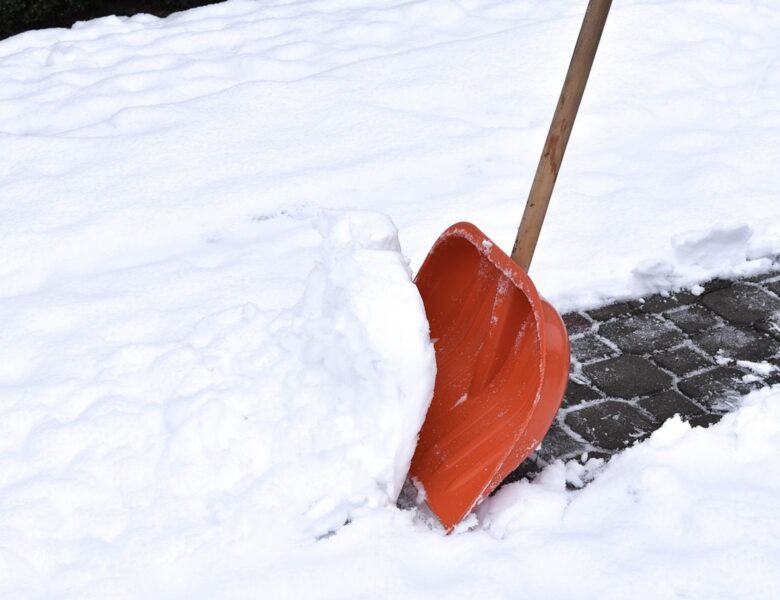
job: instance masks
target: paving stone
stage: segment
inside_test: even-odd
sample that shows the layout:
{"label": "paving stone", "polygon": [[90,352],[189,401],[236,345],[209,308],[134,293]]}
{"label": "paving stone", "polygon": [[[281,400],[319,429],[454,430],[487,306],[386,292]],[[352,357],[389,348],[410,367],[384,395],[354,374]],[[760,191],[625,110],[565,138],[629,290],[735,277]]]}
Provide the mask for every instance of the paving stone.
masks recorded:
{"label": "paving stone", "polygon": [[640,400],[637,404],[642,408],[651,413],[656,425],[660,426],[668,419],[678,413],[684,420],[689,421],[693,418],[704,414],[703,410],[680,393],[674,390],[668,390]]}
{"label": "paving stone", "polygon": [[592,324],[590,320],[582,314],[577,312],[563,314],[563,318],[569,337],[588,332],[591,328]]}
{"label": "paving stone", "polygon": [[701,284],[704,289],[704,294],[720,289],[730,287],[733,282],[729,280],[718,278],[714,279]]}
{"label": "paving stone", "polygon": [[697,301],[699,297],[688,290],[682,290],[675,293],[674,296],[679,300],[680,304],[691,304]]}
{"label": "paving stone", "polygon": [[616,320],[602,324],[599,328],[598,333],[613,342],[623,351],[640,354],[681,343],[684,339],[684,335],[668,322],[650,315],[639,315]]}
{"label": "paving stone", "polygon": [[595,334],[588,334],[570,341],[571,353],[572,357],[582,363],[614,356],[617,352]]}
{"label": "paving stone", "polygon": [[689,346],[681,346],[674,349],[656,353],[653,354],[653,358],[658,364],[680,376],[686,375],[690,373],[710,366],[714,366],[714,362],[709,358],[701,354]]}
{"label": "paving stone", "polygon": [[536,452],[537,456],[542,460],[548,463],[561,458],[575,454],[580,454],[588,449],[587,444],[575,439],[558,424],[554,423],[543,440],[542,444]]}
{"label": "paving stone", "polygon": [[702,427],[706,428],[720,421],[723,415],[722,413],[704,413],[701,415],[693,417],[689,420],[689,424],[693,427]]}
{"label": "paving stone", "polygon": [[678,381],[678,387],[685,395],[696,400],[705,402],[708,407],[714,410],[718,410],[717,406],[708,401],[714,399],[718,401],[730,393],[746,394],[751,387],[742,381],[744,373],[737,368],[725,366],[720,366],[710,370]]}
{"label": "paving stone", "polygon": [[566,415],[565,422],[574,431],[593,444],[607,450],[619,450],[648,435],[654,428],[653,421],[636,408],[621,402],[610,400],[603,403],[571,412]]}
{"label": "paving stone", "polygon": [[506,484],[528,478],[532,478],[546,466],[546,463],[542,461],[534,454],[527,458],[513,471],[503,480],[499,488]]}
{"label": "paving stone", "polygon": [[627,302],[617,302],[612,304],[598,308],[586,311],[590,317],[598,321],[606,321],[615,317],[618,316],[632,313],[633,309]]}
{"label": "paving stone", "polygon": [[734,359],[756,361],[761,361],[774,355],[778,350],[778,342],[767,336],[745,328],[738,328],[728,324],[721,327],[690,336],[695,344],[714,356],[720,352],[725,356]]}
{"label": "paving stone", "polygon": [[610,396],[628,399],[639,396],[645,396],[658,392],[671,386],[672,382],[672,377],[645,358],[634,355],[626,354],[584,366],[583,371],[598,388]]}
{"label": "paving stone", "polygon": [[671,320],[677,327],[687,333],[693,333],[719,325],[721,322],[716,315],[704,307],[699,305],[692,305],[680,310],[664,314],[667,319]]}
{"label": "paving stone", "polygon": [[646,313],[658,313],[671,310],[695,301],[696,297],[689,292],[677,292],[679,293],[665,295],[661,294],[655,294],[647,297],[639,301],[631,301],[630,304],[634,307]]}
{"label": "paving stone", "polygon": [[715,312],[733,323],[748,324],[758,320],[767,318],[780,311],[780,300],[757,286],[741,283],[737,283],[729,287],[721,289],[705,294],[702,299],[702,303]]}
{"label": "paving stone", "polygon": [[574,439],[558,424],[554,423],[544,439],[540,448],[530,456],[516,469],[505,478],[501,485],[527,478],[532,478],[548,464],[559,459],[578,457],[586,453],[590,457],[609,459],[610,455],[603,452],[595,451],[586,444]]}
{"label": "paving stone", "polygon": [[601,394],[597,391],[583,384],[570,379],[566,390],[562,405],[565,408],[578,405],[584,402],[596,400],[602,398]]}

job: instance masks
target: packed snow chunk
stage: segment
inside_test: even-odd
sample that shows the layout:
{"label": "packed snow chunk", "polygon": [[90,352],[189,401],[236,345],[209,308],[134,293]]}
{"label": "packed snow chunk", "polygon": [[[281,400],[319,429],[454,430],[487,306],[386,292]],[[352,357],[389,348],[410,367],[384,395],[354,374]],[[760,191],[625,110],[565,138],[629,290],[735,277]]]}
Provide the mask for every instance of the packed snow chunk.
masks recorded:
{"label": "packed snow chunk", "polygon": [[[435,362],[424,309],[404,256],[400,252],[396,229],[387,217],[369,212],[323,212],[317,225],[323,237],[317,264],[307,278],[302,298],[294,307],[268,322],[263,314],[249,314],[245,329],[224,338],[222,360],[239,360],[247,365],[243,375],[252,382],[252,389],[244,390],[257,398],[256,409],[246,416],[245,432],[229,442],[237,454],[246,454],[246,438],[252,439],[255,468],[259,463],[258,456],[265,456],[265,465],[254,473],[237,471],[235,479],[253,477],[264,507],[276,520],[284,515],[317,537],[343,525],[357,509],[386,506],[395,502],[404,481],[433,388]],[[184,445],[183,461],[193,468],[193,477],[203,477],[205,465],[196,457],[209,452]],[[199,431],[219,431],[221,400],[198,425]],[[221,468],[213,476],[226,477]],[[186,487],[197,488],[194,479]]]}
{"label": "packed snow chunk", "polygon": [[339,448],[345,460],[327,462],[324,470],[317,460],[306,463],[323,484],[317,506],[327,506],[335,521],[327,526],[340,525],[357,506],[376,507],[394,503],[400,492],[416,445],[417,436],[432,396],[435,373],[435,359],[421,298],[412,281],[407,259],[401,253],[395,227],[387,217],[373,212],[322,212],[319,228],[323,236],[321,261],[308,278],[305,293],[290,321],[276,333],[293,347],[294,371],[289,374],[297,414],[303,405],[312,418],[302,434],[318,441],[313,453]]}
{"label": "packed snow chunk", "polygon": [[756,362],[745,360],[737,360],[737,365],[750,370],[756,374],[764,377],[768,376],[775,371],[778,370],[778,367],[765,361],[761,362]]}

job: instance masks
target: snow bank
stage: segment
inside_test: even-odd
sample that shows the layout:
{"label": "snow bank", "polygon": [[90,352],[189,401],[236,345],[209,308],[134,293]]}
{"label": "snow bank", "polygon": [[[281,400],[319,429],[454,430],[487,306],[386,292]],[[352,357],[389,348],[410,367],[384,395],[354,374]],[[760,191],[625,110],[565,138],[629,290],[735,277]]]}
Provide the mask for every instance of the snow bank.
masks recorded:
{"label": "snow bank", "polygon": [[[739,410],[708,429],[692,428],[677,417],[670,420],[648,440],[614,457],[604,469],[596,466],[595,478],[583,491],[565,492],[565,482],[582,476],[577,467],[558,464],[547,470],[538,484],[516,483],[502,489],[482,511],[483,524],[490,535],[539,543],[533,563],[556,560],[567,578],[550,582],[549,597],[650,598],[775,598],[780,592],[780,504],[780,386],[753,393]],[[541,532],[550,536],[547,545],[540,538]]]}
{"label": "snow bank", "polygon": [[[777,598],[780,591],[780,401],[780,386],[751,394],[740,409],[708,429],[694,428],[674,417],[648,440],[625,451],[606,464],[593,459],[587,466],[553,463],[532,483],[525,481],[510,484],[486,501],[470,531],[449,536],[430,530],[414,512],[383,509],[368,514],[328,538],[297,552],[294,568],[276,572],[276,565],[263,570],[262,585],[248,576],[227,588],[231,597],[248,598],[260,588],[271,597],[363,598],[367,597],[420,599],[447,597],[513,599],[590,598],[655,600],[659,598]],[[567,490],[567,480],[581,486],[583,479],[590,482],[583,490]]]}
{"label": "snow bank", "polygon": [[[253,301],[252,286],[274,287],[259,263],[246,268],[224,263],[196,286],[228,286],[232,297],[221,306],[206,294],[200,298],[199,317],[177,322],[178,305],[165,302],[172,293],[184,311],[195,298],[175,289],[198,273],[187,257],[84,281],[31,296],[26,306],[6,300],[0,304],[3,322],[16,322],[4,335],[0,454],[0,589],[5,597],[93,593],[135,596],[127,578],[141,576],[152,591],[171,584],[175,563],[199,556],[207,571],[238,547],[244,560],[256,560],[329,533],[367,509],[393,505],[403,483],[432,391],[435,365],[423,308],[390,220],[374,213],[330,213],[318,220],[323,242],[307,248],[317,260],[298,302],[287,308],[269,312]],[[225,252],[217,246],[205,253],[211,261],[225,260]],[[127,284],[133,292],[149,289],[148,295],[127,294]],[[239,245],[235,250],[251,254],[251,246]]]}

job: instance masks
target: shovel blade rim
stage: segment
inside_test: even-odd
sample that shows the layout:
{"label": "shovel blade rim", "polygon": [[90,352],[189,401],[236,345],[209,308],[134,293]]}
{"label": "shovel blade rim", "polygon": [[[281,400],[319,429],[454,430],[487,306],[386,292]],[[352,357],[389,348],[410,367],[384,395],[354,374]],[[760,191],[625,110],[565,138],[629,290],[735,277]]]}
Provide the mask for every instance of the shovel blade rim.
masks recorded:
{"label": "shovel blade rim", "polygon": [[426,309],[436,352],[437,371],[434,395],[419,437],[409,474],[424,488],[427,505],[449,532],[515,468],[540,445],[560,405],[568,379],[569,363],[568,337],[561,316],[538,293],[528,274],[472,223],[462,222],[452,225],[437,239],[415,278]]}

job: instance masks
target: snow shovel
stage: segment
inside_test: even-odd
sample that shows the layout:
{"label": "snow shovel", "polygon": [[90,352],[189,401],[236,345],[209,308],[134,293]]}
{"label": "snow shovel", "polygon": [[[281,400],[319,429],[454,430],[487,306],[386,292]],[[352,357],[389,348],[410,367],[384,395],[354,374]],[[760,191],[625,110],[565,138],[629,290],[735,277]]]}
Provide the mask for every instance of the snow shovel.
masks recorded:
{"label": "snow shovel", "polygon": [[567,332],[560,316],[538,293],[527,273],[563,156],[612,0],[590,0],[517,234],[511,259],[473,224],[462,222],[449,227],[436,241],[414,280],[423,300],[435,348],[437,371],[433,398],[422,427],[410,470],[412,481],[423,488],[425,502],[449,532],[539,445],[550,427],[564,395],[568,379],[570,357]]}

